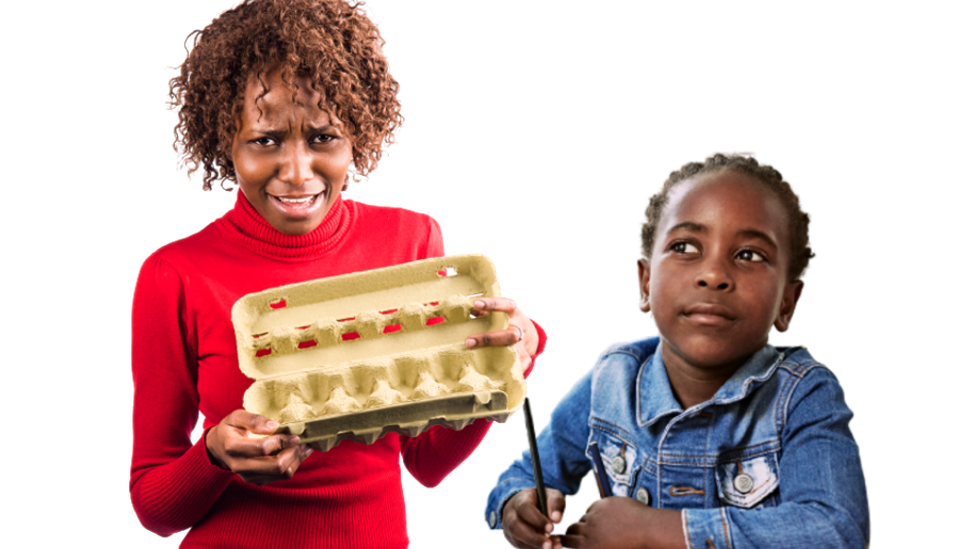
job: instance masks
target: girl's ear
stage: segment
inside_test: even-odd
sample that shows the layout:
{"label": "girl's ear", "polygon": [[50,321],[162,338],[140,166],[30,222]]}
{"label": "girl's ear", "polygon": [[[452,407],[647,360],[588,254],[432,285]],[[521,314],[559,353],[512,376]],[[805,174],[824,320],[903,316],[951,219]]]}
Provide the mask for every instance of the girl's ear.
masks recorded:
{"label": "girl's ear", "polygon": [[803,289],[803,282],[798,280],[786,285],[778,314],[773,324],[779,332],[784,332],[788,329],[790,322]]}
{"label": "girl's ear", "polygon": [[646,313],[650,312],[651,305],[650,301],[649,286],[650,269],[648,260],[644,258],[638,259],[638,269],[640,289],[640,300],[639,304],[642,312]]}

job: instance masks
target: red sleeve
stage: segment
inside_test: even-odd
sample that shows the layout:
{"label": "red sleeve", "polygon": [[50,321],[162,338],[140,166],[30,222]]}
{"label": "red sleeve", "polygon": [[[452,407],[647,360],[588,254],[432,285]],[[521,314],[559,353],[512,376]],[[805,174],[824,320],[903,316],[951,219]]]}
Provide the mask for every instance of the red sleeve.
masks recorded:
{"label": "red sleeve", "polygon": [[441,229],[437,221],[432,218],[428,217],[429,221],[429,231],[424,253],[416,259],[425,259],[435,257],[440,257],[444,256],[444,247]]}
{"label": "red sleeve", "polygon": [[234,475],[215,466],[210,462],[202,437],[194,446],[189,438],[198,418],[198,397],[196,385],[196,361],[192,334],[195,330],[187,308],[181,277],[170,264],[153,256],[144,263],[137,282],[132,309],[132,369],[134,385],[133,428],[133,451],[130,475],[130,497],[137,516],[147,529],[164,536],[189,528],[205,515]]}
{"label": "red sleeve", "polygon": [[[490,420],[478,419],[460,431],[434,425],[427,431],[416,437],[401,436],[401,454],[407,470],[424,486],[433,487],[437,485],[475,450],[485,436],[491,424]],[[532,362],[523,374],[527,377],[534,367],[536,358],[542,353],[545,347],[547,336],[538,324],[532,321],[538,331],[539,339],[536,355],[532,357]]]}

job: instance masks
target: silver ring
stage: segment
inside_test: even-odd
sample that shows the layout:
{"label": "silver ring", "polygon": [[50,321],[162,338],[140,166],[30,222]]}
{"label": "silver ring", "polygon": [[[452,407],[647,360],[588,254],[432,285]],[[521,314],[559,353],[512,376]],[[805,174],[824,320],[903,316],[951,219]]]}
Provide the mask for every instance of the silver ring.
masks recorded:
{"label": "silver ring", "polygon": [[523,340],[524,334],[523,330],[517,325],[510,325],[513,327],[519,330],[519,338],[518,340],[519,342]]}

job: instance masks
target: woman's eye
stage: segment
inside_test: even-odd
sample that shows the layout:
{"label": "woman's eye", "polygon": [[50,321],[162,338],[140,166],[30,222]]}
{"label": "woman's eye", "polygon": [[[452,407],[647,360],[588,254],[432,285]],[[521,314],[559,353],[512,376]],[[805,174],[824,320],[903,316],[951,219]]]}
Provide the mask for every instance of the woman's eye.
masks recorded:
{"label": "woman's eye", "polygon": [[252,142],[258,145],[267,146],[273,145],[275,142],[273,138],[269,137],[261,137],[256,139],[252,140]]}
{"label": "woman's eye", "polygon": [[755,251],[751,250],[741,250],[737,255],[738,258],[749,262],[762,262],[766,260],[762,255]]}
{"label": "woman's eye", "polygon": [[699,251],[697,247],[693,244],[689,242],[677,242],[670,246],[671,250],[679,254],[685,254],[698,253]]}
{"label": "woman's eye", "polygon": [[312,143],[327,143],[332,141],[336,139],[336,137],[331,135],[325,134],[318,134],[312,138]]}

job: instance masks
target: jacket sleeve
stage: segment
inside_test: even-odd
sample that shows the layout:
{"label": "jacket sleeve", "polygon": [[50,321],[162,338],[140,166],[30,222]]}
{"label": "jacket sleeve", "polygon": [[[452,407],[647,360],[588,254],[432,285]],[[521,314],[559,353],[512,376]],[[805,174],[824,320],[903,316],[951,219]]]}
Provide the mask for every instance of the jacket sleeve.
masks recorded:
{"label": "jacket sleeve", "polygon": [[780,414],[782,421],[782,451],[779,467],[780,505],[759,510],[725,506],[715,509],[684,509],[683,518],[689,548],[743,549],[773,547],[809,547],[854,548],[867,547],[869,540],[869,519],[865,485],[857,447],[849,428],[852,413],[844,401],[842,389],[834,376],[826,368],[816,367],[805,372]]}
{"label": "jacket sleeve", "polygon": [[198,418],[198,396],[196,386],[196,355],[191,335],[194,326],[187,310],[180,276],[172,266],[154,255],[144,263],[137,282],[132,309],[132,370],[134,386],[133,425],[133,450],[129,484],[131,501],[138,517],[146,528],[162,536],[167,536],[190,527],[206,514],[234,475],[215,466],[209,461],[203,437],[195,444],[191,443],[190,434]]}
{"label": "jacket sleeve", "polygon": [[[536,438],[544,484],[565,494],[575,494],[579,489],[581,479],[590,471],[591,465],[586,453],[586,447],[589,436],[588,422],[589,418],[593,370],[583,377],[560,402],[552,413],[550,422]],[[499,478],[498,483],[489,495],[485,518],[491,528],[501,528],[502,510],[508,499],[524,489],[535,487],[530,453],[527,449]]]}

